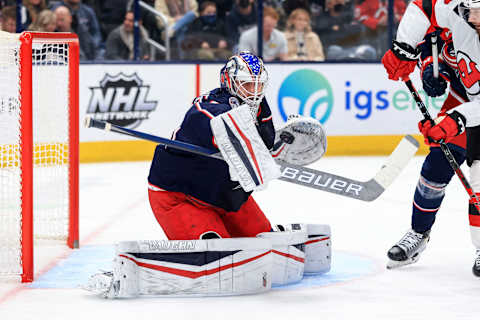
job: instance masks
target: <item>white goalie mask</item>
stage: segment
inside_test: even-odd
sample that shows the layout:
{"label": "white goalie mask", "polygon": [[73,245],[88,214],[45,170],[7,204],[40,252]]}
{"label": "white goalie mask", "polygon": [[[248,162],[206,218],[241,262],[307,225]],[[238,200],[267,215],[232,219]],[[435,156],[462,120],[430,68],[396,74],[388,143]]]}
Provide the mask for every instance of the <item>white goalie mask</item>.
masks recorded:
{"label": "white goalie mask", "polygon": [[220,79],[221,87],[227,89],[229,93],[237,97],[250,106],[250,107],[255,118],[257,116],[259,106],[264,96],[265,90],[268,80],[268,75],[266,71],[262,60],[258,57],[248,52],[240,52],[239,54],[231,57],[222,69],[220,73]]}

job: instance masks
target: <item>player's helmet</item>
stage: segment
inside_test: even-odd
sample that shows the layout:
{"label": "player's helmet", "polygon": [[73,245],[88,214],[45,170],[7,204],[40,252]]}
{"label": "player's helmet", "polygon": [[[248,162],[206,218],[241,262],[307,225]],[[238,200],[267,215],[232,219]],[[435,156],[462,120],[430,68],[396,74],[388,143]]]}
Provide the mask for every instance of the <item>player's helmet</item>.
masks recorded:
{"label": "player's helmet", "polygon": [[458,8],[459,13],[464,19],[464,20],[468,22],[469,17],[470,13],[470,9],[476,9],[480,8],[480,0],[461,0],[459,5]]}
{"label": "player's helmet", "polygon": [[259,105],[263,98],[268,80],[268,75],[262,60],[249,52],[244,51],[230,58],[220,72],[220,79],[221,87],[226,89],[233,95],[237,97],[252,108],[252,112],[256,115]]}

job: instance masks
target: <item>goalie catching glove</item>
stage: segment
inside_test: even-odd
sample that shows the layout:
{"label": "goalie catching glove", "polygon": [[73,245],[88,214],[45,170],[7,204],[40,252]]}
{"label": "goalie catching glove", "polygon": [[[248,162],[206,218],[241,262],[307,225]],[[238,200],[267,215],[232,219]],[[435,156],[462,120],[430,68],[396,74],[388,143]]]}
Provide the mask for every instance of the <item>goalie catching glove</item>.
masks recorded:
{"label": "goalie catching glove", "polygon": [[223,157],[229,166],[230,175],[231,181],[238,181],[243,189],[247,192],[263,188],[270,181],[280,177],[280,169],[273,159],[258,132],[253,118],[248,105],[244,104],[227,112],[217,116],[211,119],[210,124],[215,142]]}
{"label": "goalie catching glove", "polygon": [[276,131],[274,147],[272,151],[272,156],[277,160],[284,161],[291,164],[300,165],[305,165],[313,163],[322,157],[326,151],[327,145],[325,130],[319,121],[312,118],[296,115],[290,115],[285,125]]}

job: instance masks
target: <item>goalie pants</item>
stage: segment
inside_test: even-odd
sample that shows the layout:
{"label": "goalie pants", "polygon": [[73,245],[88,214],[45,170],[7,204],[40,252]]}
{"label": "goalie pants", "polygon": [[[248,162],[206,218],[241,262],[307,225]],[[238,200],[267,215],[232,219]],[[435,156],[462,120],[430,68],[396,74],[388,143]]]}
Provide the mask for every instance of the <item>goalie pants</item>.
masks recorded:
{"label": "goalie pants", "polygon": [[211,238],[217,235],[222,238],[241,237],[254,237],[259,233],[272,231],[270,223],[251,195],[238,211],[234,212],[228,212],[223,209],[208,204],[185,194],[178,192],[174,192],[159,190],[152,190],[151,187],[148,191],[150,204],[155,217],[169,240],[190,240]]}

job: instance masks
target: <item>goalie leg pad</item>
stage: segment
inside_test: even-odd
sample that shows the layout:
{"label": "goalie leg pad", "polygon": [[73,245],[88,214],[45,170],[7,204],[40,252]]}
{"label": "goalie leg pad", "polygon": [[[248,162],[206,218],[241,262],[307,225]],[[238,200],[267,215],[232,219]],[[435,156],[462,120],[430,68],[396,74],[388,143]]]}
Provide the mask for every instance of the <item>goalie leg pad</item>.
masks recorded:
{"label": "goalie leg pad", "polygon": [[122,298],[144,296],[213,296],[249,294],[268,291],[271,287],[272,263],[271,243],[267,240],[258,238],[239,238],[237,239],[184,240],[160,240],[121,242],[117,246],[117,252],[114,264],[113,279],[110,291],[105,296],[111,298]]}
{"label": "goalie leg pad", "polygon": [[292,223],[294,224],[275,225],[274,230],[281,232],[288,231],[294,231],[306,232],[308,237],[305,242],[305,259],[304,274],[321,274],[330,271],[331,267],[331,258],[332,254],[331,245],[331,229],[329,225],[321,224],[306,224]]}
{"label": "goalie leg pad", "polygon": [[329,225],[313,224],[307,224],[307,229],[308,239],[305,243],[305,253],[306,257],[305,262],[305,267],[304,274],[319,274],[329,272],[331,268],[331,230]]}
{"label": "goalie leg pad", "polygon": [[273,265],[272,284],[277,286],[295,283],[300,281],[303,277],[305,262],[305,243],[307,239],[307,234],[303,231],[287,231],[283,232],[267,232],[259,234],[258,237],[270,240],[272,244],[273,260]]}

